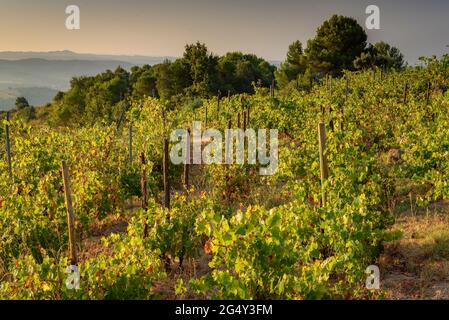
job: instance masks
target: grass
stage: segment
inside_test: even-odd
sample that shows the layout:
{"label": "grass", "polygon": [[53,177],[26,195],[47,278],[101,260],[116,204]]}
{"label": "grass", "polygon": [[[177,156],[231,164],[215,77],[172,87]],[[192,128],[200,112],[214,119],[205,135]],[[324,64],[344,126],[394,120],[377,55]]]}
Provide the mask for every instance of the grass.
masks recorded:
{"label": "grass", "polygon": [[399,215],[392,230],[399,231],[403,234],[403,238],[385,244],[385,251],[379,260],[383,282],[383,288],[387,292],[386,297],[393,299],[449,299],[449,201],[441,201],[422,208],[412,208]]}

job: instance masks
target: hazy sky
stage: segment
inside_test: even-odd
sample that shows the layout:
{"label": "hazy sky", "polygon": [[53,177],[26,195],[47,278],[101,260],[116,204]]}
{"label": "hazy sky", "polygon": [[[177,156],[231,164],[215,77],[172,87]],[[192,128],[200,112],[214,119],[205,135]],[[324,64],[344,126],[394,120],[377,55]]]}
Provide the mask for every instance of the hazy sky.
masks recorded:
{"label": "hazy sky", "polygon": [[[449,0],[429,0],[425,1],[411,0],[316,0],[310,1],[288,0],[122,0],[0,0],[0,51],[44,51],[69,49],[77,52],[181,56],[185,44],[199,40],[206,43],[211,51],[218,54],[237,50],[256,54],[270,60],[283,60],[289,44],[298,38],[304,43],[315,34],[317,27],[334,13],[355,17],[365,27],[365,7],[370,4],[379,5],[381,12],[381,30],[367,31],[369,41],[384,40],[400,48],[408,60],[413,63],[421,55],[441,54],[449,51],[446,47],[449,43]],[[81,30],[70,31],[65,28],[65,7],[71,4],[79,5],[81,12]]]}

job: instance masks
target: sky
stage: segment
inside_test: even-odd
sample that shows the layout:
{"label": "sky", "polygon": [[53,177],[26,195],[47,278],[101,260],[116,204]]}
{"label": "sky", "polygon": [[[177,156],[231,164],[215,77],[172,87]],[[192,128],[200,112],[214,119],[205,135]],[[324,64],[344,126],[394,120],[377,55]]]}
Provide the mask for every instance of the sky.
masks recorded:
{"label": "sky", "polygon": [[[421,55],[440,55],[449,51],[449,0],[429,0],[425,1],[411,0],[315,0],[311,1],[289,0],[103,0],[0,0],[0,51],[45,51],[68,50],[86,53],[146,55],[161,56],[181,56],[186,43],[203,41],[213,53],[220,55],[230,51],[239,51],[256,54],[269,60],[284,60],[289,44],[297,39],[306,44],[323,22],[335,13],[353,17],[364,27],[367,16],[364,9],[369,5],[377,5],[380,9],[380,30],[366,30],[369,42],[385,41],[399,48],[410,63],[414,64]],[[80,30],[67,30],[65,26],[66,15],[65,8],[69,5],[79,5],[82,25]]]}

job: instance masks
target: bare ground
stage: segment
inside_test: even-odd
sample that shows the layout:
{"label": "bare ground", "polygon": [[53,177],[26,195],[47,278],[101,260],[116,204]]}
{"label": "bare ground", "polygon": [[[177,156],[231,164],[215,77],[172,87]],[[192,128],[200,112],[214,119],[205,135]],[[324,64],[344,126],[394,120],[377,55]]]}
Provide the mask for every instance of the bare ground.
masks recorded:
{"label": "bare ground", "polygon": [[402,238],[385,244],[385,252],[381,255],[379,262],[382,278],[381,284],[386,293],[386,299],[449,299],[449,201],[441,201],[419,209],[413,208],[404,212],[398,216],[392,230],[399,230],[402,234]]}

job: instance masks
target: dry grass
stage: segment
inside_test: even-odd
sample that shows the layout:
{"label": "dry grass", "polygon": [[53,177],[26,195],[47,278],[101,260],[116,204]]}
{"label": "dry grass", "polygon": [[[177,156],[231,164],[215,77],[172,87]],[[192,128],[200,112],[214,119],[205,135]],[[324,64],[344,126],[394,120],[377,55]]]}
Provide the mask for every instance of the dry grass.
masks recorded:
{"label": "dry grass", "polygon": [[449,202],[442,201],[423,208],[413,208],[399,215],[393,229],[399,231],[403,234],[402,239],[385,244],[385,252],[379,260],[383,276],[382,286],[387,292],[387,297],[391,299],[449,299]]}

